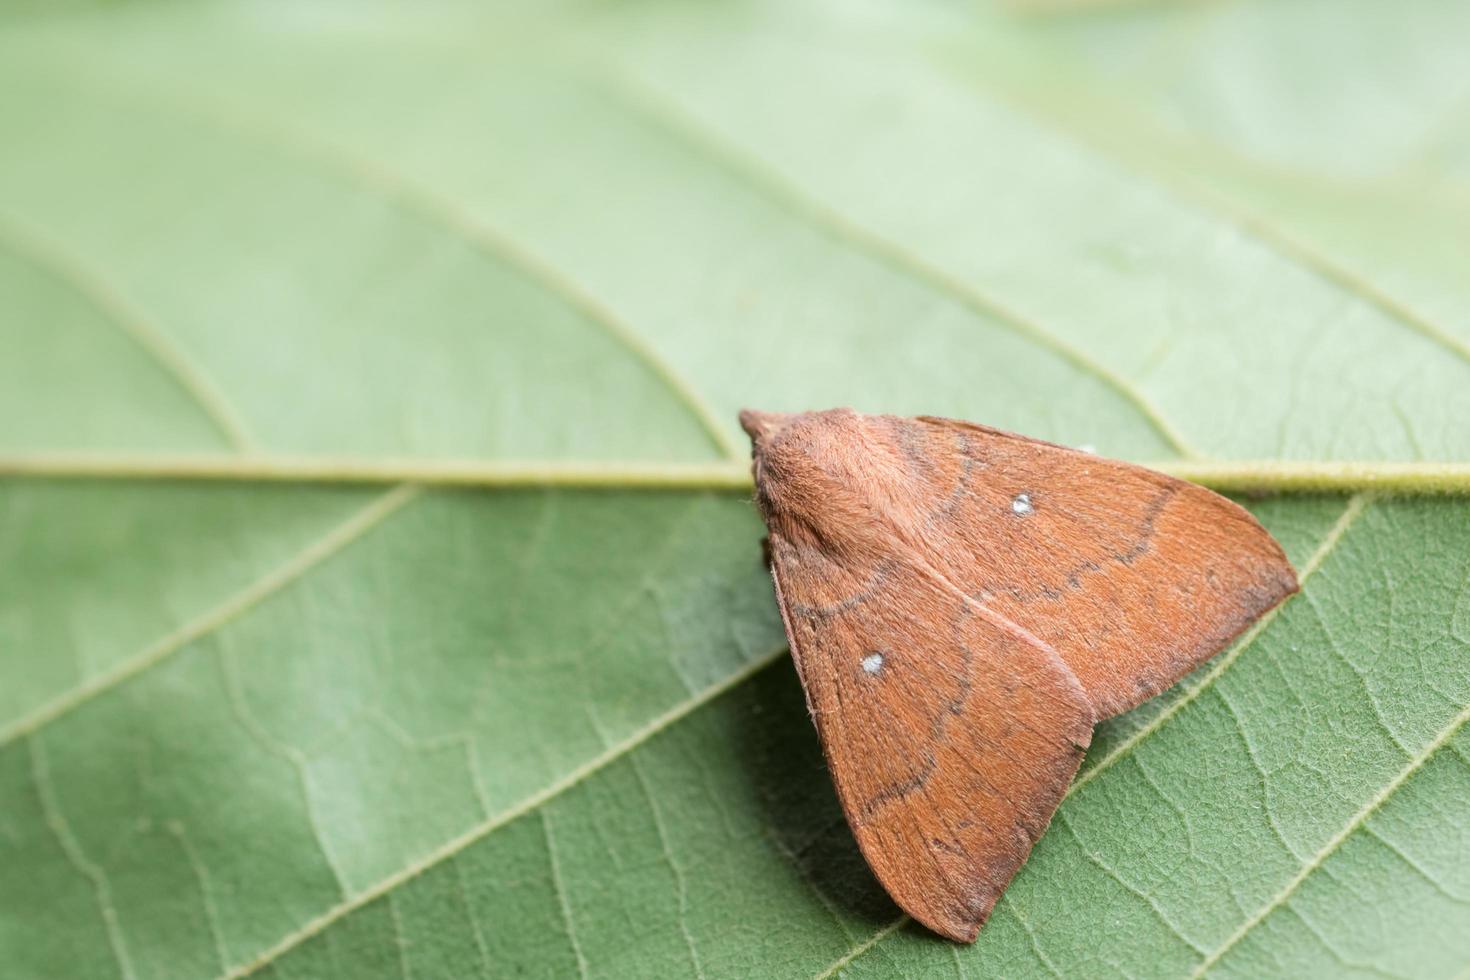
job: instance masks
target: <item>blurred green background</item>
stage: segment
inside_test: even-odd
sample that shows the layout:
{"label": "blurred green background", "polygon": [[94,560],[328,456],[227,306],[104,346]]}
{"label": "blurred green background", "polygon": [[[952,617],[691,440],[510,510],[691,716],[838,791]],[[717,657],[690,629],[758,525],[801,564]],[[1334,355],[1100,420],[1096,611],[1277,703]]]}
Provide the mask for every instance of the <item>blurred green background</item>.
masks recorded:
{"label": "blurred green background", "polygon": [[[1470,504],[1416,486],[1469,490],[1470,239],[1470,7],[1456,0],[1337,0],[996,6],[935,0],[775,3],[133,2],[12,5],[0,14],[0,967],[4,977],[934,976],[1466,976],[1470,955]],[[1258,462],[1398,464],[1403,495],[1266,496],[1251,503],[1303,572],[1306,593],[1174,692],[1100,728],[1082,778],[974,947],[958,948],[908,924],[872,881],[843,823],[787,657],[746,490],[737,410],[841,406],[957,416],[1121,457],[1256,473]]]}

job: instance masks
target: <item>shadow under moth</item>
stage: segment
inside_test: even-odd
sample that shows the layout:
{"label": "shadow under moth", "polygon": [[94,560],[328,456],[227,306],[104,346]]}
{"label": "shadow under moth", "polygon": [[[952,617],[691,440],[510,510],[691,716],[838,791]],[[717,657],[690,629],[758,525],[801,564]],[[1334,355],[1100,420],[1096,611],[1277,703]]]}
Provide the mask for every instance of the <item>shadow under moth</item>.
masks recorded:
{"label": "shadow under moth", "polygon": [[1096,722],[1129,709],[1168,688],[1299,587],[1281,547],[1247,511],[1207,489],[1132,465],[958,420],[865,415],[838,409],[798,414],[742,412],[741,423],[753,441],[756,500],[768,527],[771,572],[792,653],[845,816],[870,867],[896,902],[917,921],[952,940],[971,942],[1050,820],[1080,764]]}

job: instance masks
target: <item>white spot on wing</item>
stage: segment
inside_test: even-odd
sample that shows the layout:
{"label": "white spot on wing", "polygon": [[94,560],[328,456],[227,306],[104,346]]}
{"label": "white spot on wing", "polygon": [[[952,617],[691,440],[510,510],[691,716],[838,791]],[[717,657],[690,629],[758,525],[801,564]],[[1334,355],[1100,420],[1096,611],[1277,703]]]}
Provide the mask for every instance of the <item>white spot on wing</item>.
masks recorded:
{"label": "white spot on wing", "polygon": [[1034,508],[1028,494],[1023,493],[1016,496],[1011,503],[1011,509],[1015,514],[1024,516],[1033,512]]}
{"label": "white spot on wing", "polygon": [[876,674],[881,670],[884,660],[883,654],[877,652],[873,652],[864,657],[862,661],[862,666],[864,671],[870,674]]}

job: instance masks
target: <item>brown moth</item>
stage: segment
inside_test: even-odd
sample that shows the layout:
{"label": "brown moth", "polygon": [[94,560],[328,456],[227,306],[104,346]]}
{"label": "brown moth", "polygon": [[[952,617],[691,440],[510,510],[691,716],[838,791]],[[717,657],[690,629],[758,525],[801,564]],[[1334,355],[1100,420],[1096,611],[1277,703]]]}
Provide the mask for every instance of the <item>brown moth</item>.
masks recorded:
{"label": "brown moth", "polygon": [[1097,721],[1127,710],[1170,686],[1299,587],[1294,571],[1277,543],[1246,510],[1210,491],[1150,470],[962,421],[869,415],[838,409],[800,414],[741,413],[741,424],[753,439],[756,498],[769,530],[769,561],[791,649],[845,815],[867,861],[895,901],[918,922],[952,939],[970,943],[1046,826],[1077,770]]}

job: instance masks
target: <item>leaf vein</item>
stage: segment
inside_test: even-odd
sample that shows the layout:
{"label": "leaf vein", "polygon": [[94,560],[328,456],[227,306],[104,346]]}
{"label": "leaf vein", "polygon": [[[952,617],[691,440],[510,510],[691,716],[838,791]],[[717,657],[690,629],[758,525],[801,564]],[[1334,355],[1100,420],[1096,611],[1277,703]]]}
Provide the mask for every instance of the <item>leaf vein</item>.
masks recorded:
{"label": "leaf vein", "polygon": [[565,932],[576,959],[579,977],[585,980],[589,977],[589,967],[576,932],[574,917],[565,884],[561,875],[555,840],[549,816],[545,808],[541,808],[538,813],[547,852],[552,883],[562,917]]}
{"label": "leaf vein", "polygon": [[[1166,709],[1120,744],[1115,750],[1081,775],[1072,785],[1067,795],[1071,796],[1117,762],[1179,713],[1213,685],[1270,624],[1285,606],[1276,606],[1255,623],[1200,681]],[[1314,575],[1367,505],[1369,498],[1364,494],[1358,494],[1349,500],[1341,514],[1301,570],[1299,581],[1303,586]]]}
{"label": "leaf vein", "polygon": [[1389,971],[1372,964],[1351,959],[1332,943],[1317,924],[1299,910],[1291,909],[1291,913],[1307,930],[1318,943],[1328,952],[1330,956],[1346,969],[1365,972],[1383,977],[1387,980],[1409,980],[1409,978]]}
{"label": "leaf vein", "polygon": [[1059,980],[1065,980],[1064,976],[1051,959],[1042,949],[1035,929],[1027,917],[1021,912],[1019,904],[1009,898],[1009,891],[1001,895],[1000,903],[1009,908],[1024,932],[1033,953],[1051,975]]}
{"label": "leaf vein", "polygon": [[227,952],[217,907],[212,891],[206,866],[189,838],[186,826],[180,821],[171,821],[167,828],[176,838],[199,888],[201,906],[221,970],[231,961]]}
{"label": "leaf vein", "polygon": [[45,822],[69,862],[91,885],[102,920],[110,949],[125,980],[132,980],[136,977],[122,932],[105,870],[87,858],[62,811],[56,794],[45,753],[38,738],[30,737],[27,741],[30,754],[32,777],[42,809]]}
{"label": "leaf vein", "polygon": [[911,921],[909,915],[905,914],[896,918],[890,923],[873,933],[870,937],[854,947],[847,953],[835,961],[813,978],[813,980],[827,980],[864,955],[879,943]]}
{"label": "leaf vein", "polygon": [[[368,158],[353,149],[314,134],[303,127],[236,100],[203,97],[194,86],[140,84],[136,78],[109,71],[109,81],[146,103],[182,114],[310,164],[379,195],[389,203],[451,233],[489,260],[513,271],[557,299],[586,322],[602,330],[668,390],[692,417],[721,456],[742,461],[747,453],[696,390],[642,336],[611,309],[562,272],[477,215],[473,217],[447,197],[393,169]],[[90,80],[91,72],[75,72],[73,76]]]}
{"label": "leaf vein", "polygon": [[1274,896],[1264,904],[1196,968],[1192,976],[1202,977],[1246,936],[1272,913],[1286,904],[1312,873],[1322,867],[1323,863],[1403,786],[1417,772],[1444,746],[1455,736],[1470,718],[1470,705],[1467,705],[1390,780],[1361,808],[1305,863],[1294,877]]}
{"label": "leaf vein", "polygon": [[358,511],[282,564],[214,607],[165,636],[139,653],[67,693],[43,705],[0,730],[0,748],[33,733],[77,708],[148,670],[188,645],[210,634],[247,611],[361,537],[421,493],[420,487],[405,484],[392,489]]}
{"label": "leaf vein", "polygon": [[395,950],[397,967],[402,980],[411,980],[411,974],[406,956],[408,943],[402,929],[401,915],[392,895],[386,896],[386,902],[392,928],[392,940]]}
{"label": "leaf vein", "polygon": [[[1308,593],[1305,598],[1309,607],[1320,625],[1334,654],[1348,669],[1362,691],[1376,725],[1392,745],[1406,758],[1413,757],[1413,752],[1391,728],[1382,709],[1381,704],[1369,685],[1367,675],[1351,658],[1329,625],[1329,619],[1323,612],[1315,596]],[[1391,643],[1393,629],[1390,623],[1389,634]]]}
{"label": "leaf vein", "polygon": [[613,98],[624,110],[696,151],[756,192],[840,243],[980,316],[994,321],[1052,352],[1120,394],[1170,446],[1186,459],[1199,459],[1203,456],[1137,386],[1033,320],[888,239],[833,210],[684,111],[647,84],[611,66],[604,66],[597,81],[599,90]]}
{"label": "leaf vein", "polygon": [[1399,846],[1369,824],[1363,824],[1362,832],[1376,840],[1413,872],[1451,902],[1461,905],[1470,905],[1470,897],[1458,894],[1449,888],[1419,862],[1411,857]]}
{"label": "leaf vein", "polygon": [[325,864],[331,872],[338,895],[343,897],[348,893],[346,879],[334,858],[317,812],[311,787],[309,759],[300,749],[277,739],[264,729],[251,712],[230,650],[221,648],[217,653],[217,660],[221,673],[228,703],[237,721],[249,736],[267,752],[286,762],[294,772],[309,826],[314,840]]}
{"label": "leaf vein", "polygon": [[32,230],[22,228],[12,219],[0,221],[0,245],[46,273],[79,296],[106,321],[111,324],[156,365],[189,399],[234,450],[243,453],[254,452],[255,444],[242,417],[205,372],[112,285],[78,259]]}
{"label": "leaf vein", "polygon": [[466,919],[468,920],[478,953],[481,976],[487,978],[494,977],[490,955],[479,920],[474,913],[465,879],[461,862],[451,859],[449,863],[454,875],[457,895],[465,910]]}
{"label": "leaf vein", "polygon": [[940,70],[973,90],[978,90],[1080,145],[1104,155],[1134,173],[1153,180],[1173,192],[1179,200],[1216,215],[1302,269],[1378,310],[1388,319],[1422,336],[1470,365],[1470,345],[1420,313],[1263,214],[1214,189],[1205,186],[1200,179],[1173,175],[1167,168],[1145,160],[1141,154],[1088,132],[1013,86],[995,78],[978,78],[973,71],[958,72],[946,67]]}
{"label": "leaf vein", "polygon": [[1058,822],[1063,826],[1077,843],[1086,859],[1130,894],[1145,903],[1159,922],[1172,934],[1197,954],[1203,956],[1207,952],[1194,941],[1185,935],[1163,910],[1155,899],[1144,891],[1126,880],[1122,875],[1104,861],[1089,847],[1075,828],[1065,811],[1059,809],[1057,813]]}
{"label": "leaf vein", "polygon": [[226,972],[223,980],[236,980],[254,973],[273,963],[290,950],[327,929],[332,924],[455,855],[514,820],[537,811],[547,802],[572,789],[705,705],[737,687],[777,662],[787,653],[783,646],[751,662],[723,680],[704,689],[698,696],[684,700],[627,737],[550,784],[496,815],[477,824],[410,865],[392,874],[347,900],[327,910],[253,959]]}
{"label": "leaf vein", "polygon": [[[1280,605],[1269,612],[1241,637],[1232,650],[1225,654],[1200,683],[1189,689],[1182,697],[1123,742],[1115,749],[1074,781],[1063,798],[1063,803],[1094,778],[1124,757],[1141,742],[1150,737],[1186,706],[1204,693],[1255,640],[1280,610]],[[1305,583],[1320,567],[1367,505],[1370,498],[1361,492],[1349,500],[1343,511],[1303,567],[1298,581]],[[909,921],[908,915],[902,915],[826,968],[815,980],[824,980],[863,955],[879,941]]]}
{"label": "leaf vein", "polygon": [[705,974],[695,941],[688,925],[688,891],[685,873],[676,858],[661,810],[636,753],[629,756],[629,761],[641,790],[648,804],[666,864],[674,877],[678,907],[678,916],[680,931],[688,952],[695,976],[700,980],[705,980]]}

